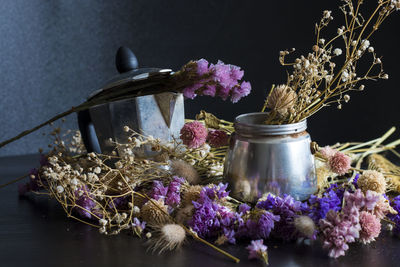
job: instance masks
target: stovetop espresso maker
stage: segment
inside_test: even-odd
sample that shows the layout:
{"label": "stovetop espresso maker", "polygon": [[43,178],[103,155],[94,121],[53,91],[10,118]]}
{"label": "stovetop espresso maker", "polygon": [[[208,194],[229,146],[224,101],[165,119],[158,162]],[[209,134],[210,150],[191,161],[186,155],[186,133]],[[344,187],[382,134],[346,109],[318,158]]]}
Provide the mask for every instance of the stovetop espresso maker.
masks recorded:
{"label": "stovetop espresso maker", "polygon": [[[171,69],[149,68],[138,68],[138,63],[137,59],[131,50],[125,47],[120,47],[117,52],[116,57],[116,65],[117,69],[120,74],[113,78],[104,86],[90,95],[88,100],[94,99],[107,90],[118,90],[125,89],[138,83],[144,84],[148,83],[147,90],[151,93],[123,100],[116,101],[98,105],[83,111],[78,112],[78,122],[84,144],[88,152],[93,152],[105,154],[110,154],[115,148],[110,139],[119,143],[123,144],[128,142],[128,135],[123,129],[125,125],[144,135],[150,135],[165,141],[170,141],[174,138],[179,138],[179,132],[184,124],[184,101],[182,93],[170,92],[157,93],[157,89],[151,81],[153,75],[169,77],[172,73]],[[117,152],[122,155],[122,150]]]}

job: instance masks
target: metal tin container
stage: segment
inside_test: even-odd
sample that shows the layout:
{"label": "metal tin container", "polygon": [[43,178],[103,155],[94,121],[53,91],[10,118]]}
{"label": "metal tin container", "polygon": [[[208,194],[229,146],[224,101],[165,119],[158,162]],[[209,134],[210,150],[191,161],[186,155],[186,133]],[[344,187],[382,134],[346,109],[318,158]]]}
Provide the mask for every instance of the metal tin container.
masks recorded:
{"label": "metal tin container", "polygon": [[235,120],[235,132],[232,137],[226,159],[224,173],[225,179],[229,182],[231,191],[235,197],[245,201],[253,202],[267,193],[271,193],[277,195],[289,194],[297,200],[304,200],[317,191],[317,178],[315,169],[314,158],[311,152],[310,146],[311,142],[310,136],[306,131],[307,125],[306,120],[298,123],[282,125],[266,125],[262,123],[267,119],[267,113],[250,113],[238,116]]}
{"label": "metal tin container", "polygon": [[[88,100],[99,98],[106,92],[120,92],[140,83],[142,87],[141,95],[121,100],[98,105],[78,113],[78,120],[79,126],[85,146],[88,152],[95,152],[105,154],[111,154],[115,149],[114,143],[109,141],[111,139],[121,144],[128,143],[129,134],[123,131],[124,126],[128,126],[137,132],[146,135],[150,135],[163,141],[170,141],[179,138],[179,132],[184,124],[184,99],[182,93],[159,91],[153,80],[155,77],[159,80],[166,79],[172,74],[172,70],[168,69],[152,68],[138,68],[138,62],[135,56],[131,50],[125,47],[121,47],[117,52],[116,59],[116,66],[120,74],[110,80],[101,88],[90,95]],[[134,150],[135,154],[143,157],[152,156],[155,154],[150,147],[144,147]],[[122,155],[123,151],[117,151],[117,154]]]}

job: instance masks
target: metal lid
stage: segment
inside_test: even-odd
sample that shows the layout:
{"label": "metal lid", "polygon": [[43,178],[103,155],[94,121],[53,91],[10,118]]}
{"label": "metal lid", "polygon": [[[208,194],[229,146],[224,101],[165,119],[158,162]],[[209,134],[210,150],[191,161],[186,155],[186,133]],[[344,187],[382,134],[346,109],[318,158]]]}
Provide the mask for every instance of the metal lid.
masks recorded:
{"label": "metal lid", "polygon": [[268,118],[268,114],[263,112],[259,112],[255,113],[249,113],[241,115],[235,118],[234,127],[236,131],[239,135],[247,136],[262,135],[268,136],[275,135],[284,135],[298,133],[305,131],[307,128],[307,124],[306,120],[296,123],[291,124],[273,125],[267,125],[262,123]]}
{"label": "metal lid", "polygon": [[103,92],[111,90],[118,90],[129,87],[133,85],[138,82],[147,80],[151,77],[167,77],[173,73],[171,69],[151,68],[138,68],[138,62],[136,57],[130,49],[126,47],[120,47],[117,52],[116,57],[116,67],[120,74],[114,77],[110,80],[100,89],[93,92],[87,99],[90,100],[99,96],[102,95]]}

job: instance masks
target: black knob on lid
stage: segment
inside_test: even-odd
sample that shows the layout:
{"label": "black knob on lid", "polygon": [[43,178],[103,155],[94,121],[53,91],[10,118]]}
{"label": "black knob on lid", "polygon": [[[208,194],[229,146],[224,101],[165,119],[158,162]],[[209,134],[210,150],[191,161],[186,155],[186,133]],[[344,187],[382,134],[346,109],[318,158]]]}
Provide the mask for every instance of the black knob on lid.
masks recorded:
{"label": "black knob on lid", "polygon": [[120,47],[117,52],[116,55],[116,67],[119,73],[124,73],[138,68],[138,62],[136,57],[132,51],[129,48],[125,47]]}

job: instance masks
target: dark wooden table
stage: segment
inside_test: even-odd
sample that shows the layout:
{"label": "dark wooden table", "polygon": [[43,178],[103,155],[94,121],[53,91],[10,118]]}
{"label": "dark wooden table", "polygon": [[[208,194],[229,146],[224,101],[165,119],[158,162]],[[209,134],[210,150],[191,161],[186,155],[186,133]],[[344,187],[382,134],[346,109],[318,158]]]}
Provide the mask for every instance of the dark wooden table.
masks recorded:
{"label": "dark wooden table", "polygon": [[[204,267],[221,266],[239,266],[205,245],[190,241],[181,249],[177,251],[160,255],[145,251],[147,247],[144,241],[124,233],[117,236],[107,236],[99,234],[97,230],[68,218],[56,201],[49,199],[45,196],[33,196],[18,198],[17,185],[14,184],[0,190],[0,266],[122,266],[200,266]],[[377,241],[369,245],[351,244],[350,250],[347,255],[336,260],[328,258],[317,241],[313,244],[285,243],[268,242],[269,250],[270,266],[372,266],[376,267],[391,266],[400,266],[400,240],[384,232]],[[37,165],[38,155],[0,158],[0,184],[24,174]],[[247,252],[244,245],[228,246],[223,248],[241,259],[240,266],[263,266],[260,261],[247,261]]]}

